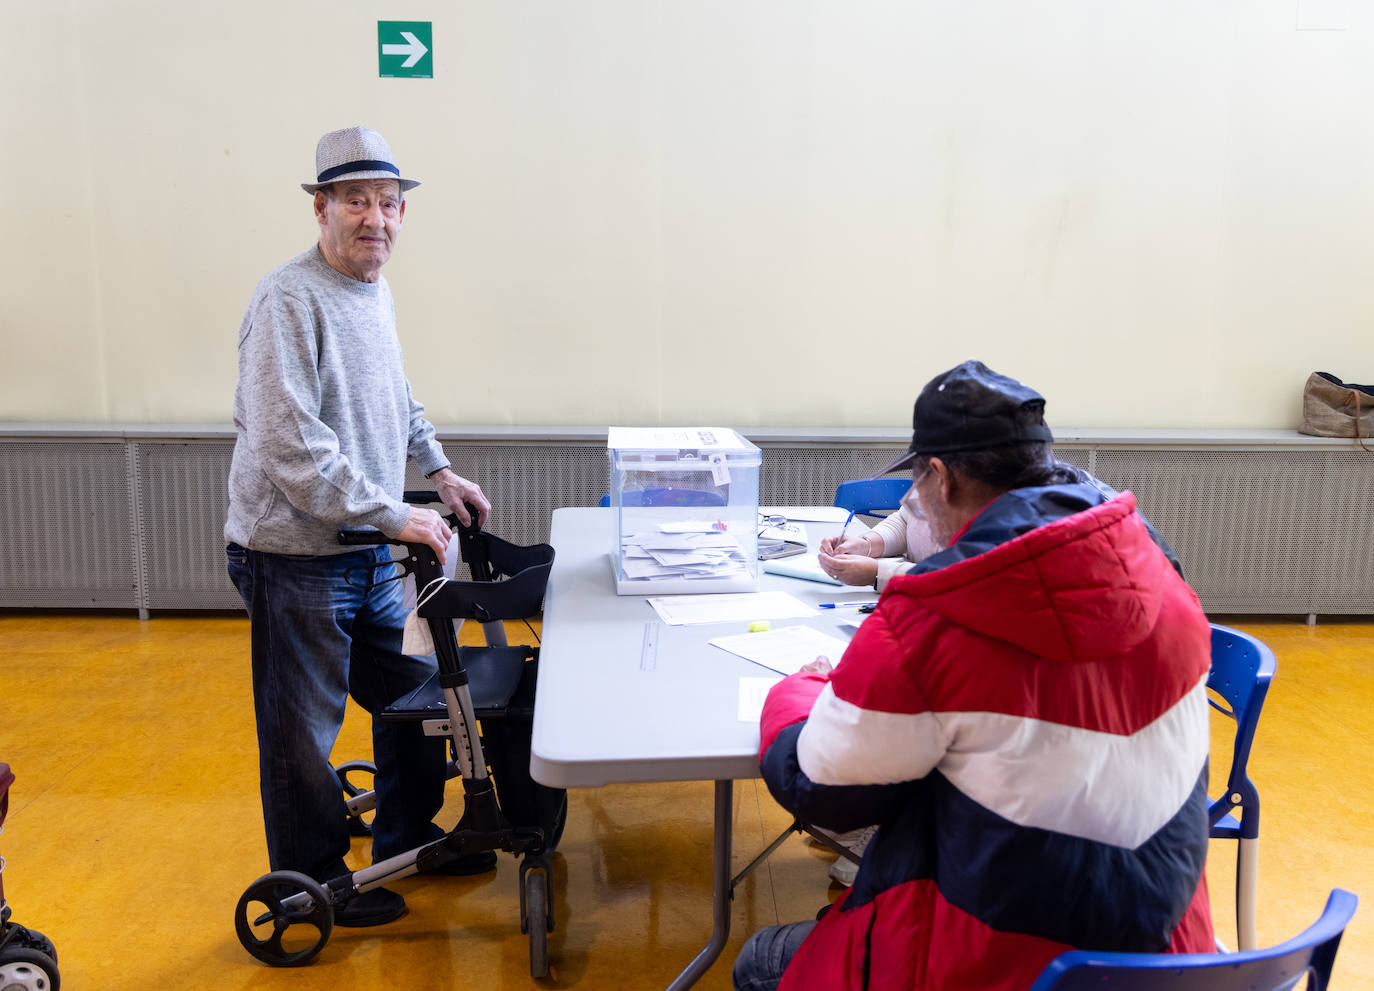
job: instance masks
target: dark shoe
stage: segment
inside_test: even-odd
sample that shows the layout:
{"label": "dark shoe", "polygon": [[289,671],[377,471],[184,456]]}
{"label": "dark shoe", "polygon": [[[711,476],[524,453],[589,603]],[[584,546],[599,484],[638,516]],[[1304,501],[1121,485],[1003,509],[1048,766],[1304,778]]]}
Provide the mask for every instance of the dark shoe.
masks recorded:
{"label": "dark shoe", "polygon": [[334,924],[343,927],[370,927],[392,922],[406,913],[406,907],[403,897],[399,894],[384,888],[377,888],[355,896],[344,904],[334,908]]}
{"label": "dark shoe", "polygon": [[433,873],[449,876],[471,876],[489,872],[496,868],[498,859],[496,852],[492,850],[486,850],[463,855],[448,863],[435,869]]}

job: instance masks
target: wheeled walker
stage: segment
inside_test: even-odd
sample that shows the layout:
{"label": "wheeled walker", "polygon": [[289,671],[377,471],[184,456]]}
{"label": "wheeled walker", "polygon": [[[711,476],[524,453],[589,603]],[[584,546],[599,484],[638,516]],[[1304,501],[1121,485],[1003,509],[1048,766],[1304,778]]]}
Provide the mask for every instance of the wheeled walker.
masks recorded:
{"label": "wheeled walker", "polygon": [[[51,940],[42,934],[11,921],[12,911],[4,895],[3,883],[4,859],[0,856],[0,988],[4,991],[59,991],[60,979],[57,964],[57,953]],[[7,763],[0,763],[0,833],[8,812],[9,790],[15,778]]]}
{"label": "wheeled walker", "polygon": [[[422,600],[417,612],[433,638],[438,670],[434,677],[383,711],[381,719],[422,722],[425,734],[448,738],[451,754],[449,777],[462,777],[464,809],[458,824],[444,837],[361,870],[322,882],[295,871],[274,871],[255,880],[239,899],[234,922],[240,942],[254,957],[273,966],[306,965],[324,948],[333,927],[334,909],[361,894],[402,878],[439,869],[464,855],[499,849],[520,857],[520,924],[529,939],[530,974],[540,978],[548,973],[547,934],[553,930],[548,855],[556,847],[566,816],[566,792],[538,785],[528,775],[538,648],[506,644],[504,620],[526,619],[539,613],[555,551],[547,544],[521,547],[478,529],[476,510],[469,507],[473,524],[463,528],[451,514],[447,519],[458,531],[459,551],[473,578],[469,581],[447,580],[434,550],[424,544],[403,544],[374,530],[341,530],[339,542],[352,545],[387,543],[405,547],[406,555],[394,562],[401,574],[413,574]],[[338,769],[351,822],[363,833],[361,816],[374,807],[373,794],[354,785],[348,773],[371,768],[365,762],[351,762]],[[477,620],[483,624],[485,646],[458,647],[454,620]],[[407,502],[438,501],[435,493],[406,493]]]}

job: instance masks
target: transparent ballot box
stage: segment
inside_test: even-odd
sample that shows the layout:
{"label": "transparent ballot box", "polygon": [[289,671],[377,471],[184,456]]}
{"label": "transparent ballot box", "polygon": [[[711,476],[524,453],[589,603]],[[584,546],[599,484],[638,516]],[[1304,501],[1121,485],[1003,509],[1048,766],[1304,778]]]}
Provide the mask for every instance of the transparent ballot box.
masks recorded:
{"label": "transparent ballot box", "polygon": [[760,572],[757,551],[760,449],[729,428],[611,428],[609,432],[610,499],[615,525],[611,555],[618,594],[666,594],[756,591]]}

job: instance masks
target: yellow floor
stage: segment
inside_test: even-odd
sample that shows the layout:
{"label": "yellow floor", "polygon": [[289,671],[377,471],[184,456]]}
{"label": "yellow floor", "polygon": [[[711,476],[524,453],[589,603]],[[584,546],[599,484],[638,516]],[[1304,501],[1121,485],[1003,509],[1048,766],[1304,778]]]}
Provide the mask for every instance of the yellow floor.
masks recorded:
{"label": "yellow floor", "polygon": [[[192,989],[517,988],[663,988],[706,942],[710,928],[711,785],[639,785],[573,792],[567,830],[555,866],[553,974],[539,983],[528,978],[526,941],[518,931],[516,869],[508,856],[494,877],[413,879],[396,884],[411,908],[402,921],[372,930],[337,930],[318,959],[305,969],[273,970],[246,956],[233,933],[233,909],[243,888],[267,868],[258,801],[246,619],[160,615],[148,622],[121,616],[0,613],[0,756],[17,774],[0,852],[8,860],[3,884],[18,921],[46,932],[57,945],[64,985],[71,990]],[[1279,670],[1260,723],[1252,771],[1263,801],[1259,934],[1266,945],[1294,934],[1316,917],[1331,887],[1344,886],[1365,898],[1340,951],[1334,989],[1374,989],[1374,788],[1365,753],[1363,716],[1374,710],[1374,623],[1235,622],[1273,647]],[[698,988],[729,989],[729,963],[747,934],[759,926],[808,917],[834,893],[825,877],[829,857],[794,837],[736,893],[732,944]],[[755,781],[736,784],[737,868],[789,821]],[[1217,842],[1208,872],[1219,933],[1233,945],[1233,845]],[[340,761],[369,755],[366,717],[352,708],[335,753]],[[1228,761],[1229,738],[1213,743],[1214,778]],[[357,867],[368,862],[366,843],[358,840],[353,855]]]}

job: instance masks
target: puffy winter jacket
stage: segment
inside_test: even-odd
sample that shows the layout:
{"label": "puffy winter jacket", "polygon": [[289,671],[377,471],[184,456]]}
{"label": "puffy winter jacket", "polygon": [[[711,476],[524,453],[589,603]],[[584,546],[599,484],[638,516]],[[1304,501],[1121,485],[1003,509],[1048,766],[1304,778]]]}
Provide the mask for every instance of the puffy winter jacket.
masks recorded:
{"label": "puffy winter jacket", "polygon": [[944,550],[892,580],[830,676],[795,675],[775,686],[765,705],[761,724],[763,774],[776,799],[806,820],[841,831],[879,823],[851,890],[823,917],[786,969],[782,991],[802,989],[1025,989],[1053,957],[1068,949],[1203,952],[1214,948],[1205,882],[1209,627],[1195,596],[1151,538],[1129,492],[1111,499],[1089,484],[1068,484],[1015,490],[991,502]]}

